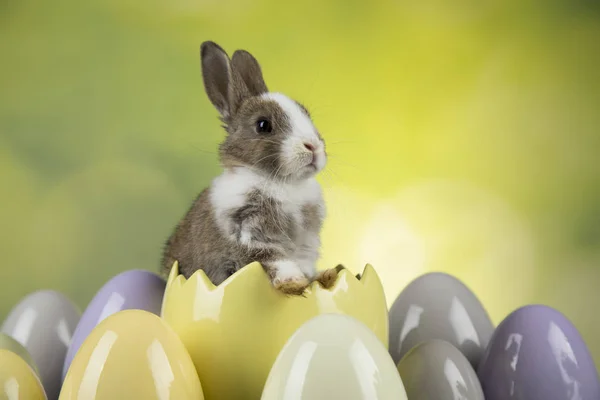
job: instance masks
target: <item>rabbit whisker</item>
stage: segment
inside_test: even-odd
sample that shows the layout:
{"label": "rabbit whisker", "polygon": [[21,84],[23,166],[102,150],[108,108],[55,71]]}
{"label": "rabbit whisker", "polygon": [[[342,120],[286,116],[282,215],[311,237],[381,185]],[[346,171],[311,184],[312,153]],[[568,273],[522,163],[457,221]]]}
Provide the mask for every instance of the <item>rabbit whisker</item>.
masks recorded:
{"label": "rabbit whisker", "polygon": [[273,154],[268,155],[264,157],[263,157],[251,165],[253,167],[255,166],[262,161],[266,159],[271,157],[275,157],[279,155],[277,153],[273,153]]}

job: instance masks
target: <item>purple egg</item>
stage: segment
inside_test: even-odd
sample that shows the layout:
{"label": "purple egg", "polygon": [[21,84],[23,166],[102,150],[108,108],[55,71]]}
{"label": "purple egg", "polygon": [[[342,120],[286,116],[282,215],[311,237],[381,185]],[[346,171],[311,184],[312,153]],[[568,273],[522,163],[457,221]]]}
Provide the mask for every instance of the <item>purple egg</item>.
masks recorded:
{"label": "purple egg", "polygon": [[478,374],[486,400],[567,400],[600,400],[600,384],[597,371],[590,353],[578,331],[568,319],[559,312],[549,307],[541,305],[530,305],[515,310],[497,327],[479,365]]}
{"label": "purple egg", "polygon": [[105,318],[119,311],[129,309],[141,309],[159,315],[161,310],[163,296],[166,286],[166,282],[156,274],[143,270],[129,270],[114,277],[105,284],[96,294],[82,315],[75,330],[66,355],[61,378],[64,379],[73,358],[81,345],[93,329]]}

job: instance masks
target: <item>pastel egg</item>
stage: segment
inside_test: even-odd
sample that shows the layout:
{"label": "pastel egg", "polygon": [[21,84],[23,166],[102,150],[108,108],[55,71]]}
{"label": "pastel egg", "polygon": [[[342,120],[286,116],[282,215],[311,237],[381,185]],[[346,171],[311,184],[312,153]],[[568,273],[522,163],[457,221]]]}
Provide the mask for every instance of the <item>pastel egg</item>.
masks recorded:
{"label": "pastel egg", "polygon": [[127,309],[141,309],[159,315],[166,283],[164,279],[151,272],[143,270],[130,270],[117,275],[107,282],[96,294],[83,313],[74,332],[72,340],[67,352],[62,370],[63,380],[75,354],[84,340],[95,326],[107,317],[119,311]]}
{"label": "pastel egg", "polygon": [[533,399],[556,400],[572,399],[583,400],[600,400],[600,385],[597,371],[590,353],[579,332],[567,318],[555,309],[541,305],[529,305],[518,309],[509,314],[498,326],[480,363],[478,374],[486,400],[529,400]]}
{"label": "pastel egg", "polygon": [[425,341],[435,339],[445,340],[461,351],[467,358],[473,367],[476,368],[493,332],[494,328],[488,314],[480,302],[467,286],[453,276],[443,273],[435,272],[422,275],[410,283],[399,295],[394,302],[389,312],[389,351],[397,364],[409,350],[418,344]]}
{"label": "pastel egg", "polygon": [[39,372],[36,365],[28,351],[17,341],[13,338],[3,333],[0,333],[0,349],[8,350],[16,354],[28,364],[34,371],[39,376]]}
{"label": "pastel egg", "polygon": [[460,351],[446,341],[438,340],[430,340],[417,345],[404,356],[398,365],[398,369],[410,400],[484,400],[483,392],[476,373],[467,359]]}
{"label": "pastel egg", "polygon": [[182,342],[172,329],[158,316],[147,311],[133,309],[118,312],[108,317],[95,327],[84,341],[75,356],[67,373],[60,396],[60,400],[127,400],[131,399],[160,400],[164,399],[199,400],[204,398],[201,385],[192,361]]}
{"label": "pastel egg", "polygon": [[11,351],[4,349],[0,349],[0,398],[8,400],[46,400],[47,398],[41,383],[31,366],[16,354]]}
{"label": "pastel egg", "polygon": [[15,339],[27,349],[39,371],[41,381],[49,399],[56,399],[59,395],[61,384],[61,374],[65,356],[74,330],[80,318],[80,311],[69,299],[60,293],[50,290],[43,290],[32,293],[19,302],[12,310],[3,324],[1,331]]}
{"label": "pastel egg", "polygon": [[262,393],[262,400],[289,399],[308,400],[331,399],[370,399],[377,400],[390,399],[399,400],[407,398],[401,379],[387,350],[373,332],[355,318],[339,314],[324,314],[308,320],[290,337],[273,364]]}

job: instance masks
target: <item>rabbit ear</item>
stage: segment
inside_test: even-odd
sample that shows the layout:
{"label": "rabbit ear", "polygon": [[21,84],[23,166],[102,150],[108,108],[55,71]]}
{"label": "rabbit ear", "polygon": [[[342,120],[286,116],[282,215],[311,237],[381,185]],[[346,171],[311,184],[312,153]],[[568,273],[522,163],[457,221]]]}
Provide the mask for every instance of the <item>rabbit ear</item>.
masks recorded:
{"label": "rabbit ear", "polygon": [[256,96],[267,92],[268,90],[263,78],[261,68],[258,62],[249,52],[242,50],[238,50],[233,53],[231,63],[232,69],[241,77],[251,95]]}
{"label": "rabbit ear", "polygon": [[229,100],[229,93],[231,82],[231,70],[229,57],[225,51],[218,45],[211,41],[207,41],[201,44],[200,52],[203,78],[205,90],[211,102],[219,112],[223,118],[228,118],[232,112]]}
{"label": "rabbit ear", "polygon": [[240,105],[242,101],[251,96],[256,96],[268,92],[268,90],[263,78],[261,68],[258,62],[249,52],[242,50],[236,50],[232,56],[231,65],[233,83],[230,94],[231,103],[236,108]]}

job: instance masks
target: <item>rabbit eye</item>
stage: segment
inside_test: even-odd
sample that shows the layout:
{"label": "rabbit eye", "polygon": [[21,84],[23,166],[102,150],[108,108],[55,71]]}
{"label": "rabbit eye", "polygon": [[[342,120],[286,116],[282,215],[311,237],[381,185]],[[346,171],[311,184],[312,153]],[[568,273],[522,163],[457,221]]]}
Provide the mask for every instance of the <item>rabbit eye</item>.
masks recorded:
{"label": "rabbit eye", "polygon": [[268,119],[262,118],[257,121],[256,125],[256,129],[257,133],[268,133],[272,132],[272,127],[271,123]]}

